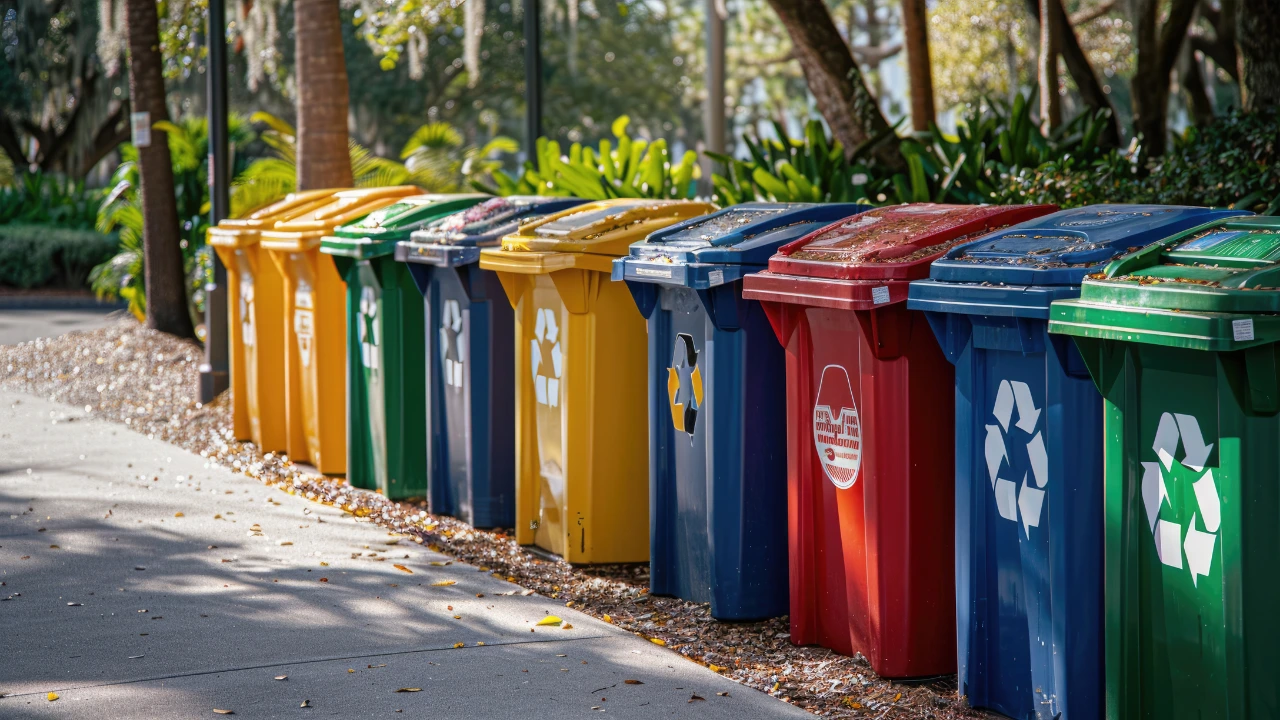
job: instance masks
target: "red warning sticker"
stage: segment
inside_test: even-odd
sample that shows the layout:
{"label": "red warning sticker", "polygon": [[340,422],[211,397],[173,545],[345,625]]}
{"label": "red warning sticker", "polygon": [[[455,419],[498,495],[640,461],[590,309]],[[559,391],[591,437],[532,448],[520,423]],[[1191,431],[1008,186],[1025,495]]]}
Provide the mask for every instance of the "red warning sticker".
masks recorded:
{"label": "red warning sticker", "polygon": [[827,477],[837,488],[846,489],[854,486],[859,473],[861,461],[861,430],[859,416],[853,396],[849,377],[845,368],[838,365],[828,365],[823,370],[813,416],[814,438],[816,449]]}

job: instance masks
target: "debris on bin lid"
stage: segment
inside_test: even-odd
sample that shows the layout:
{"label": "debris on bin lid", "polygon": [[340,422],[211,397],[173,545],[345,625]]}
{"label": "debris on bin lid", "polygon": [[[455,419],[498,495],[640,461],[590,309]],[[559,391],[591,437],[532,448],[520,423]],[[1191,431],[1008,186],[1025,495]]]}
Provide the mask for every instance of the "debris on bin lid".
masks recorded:
{"label": "debris on bin lid", "polygon": [[879,278],[910,279],[926,275],[930,262],[954,246],[976,239],[993,230],[1051,212],[1057,208],[1051,205],[1000,206],[970,206],[924,203],[878,208],[831,224],[781,248],[769,263],[770,272],[836,278]]}
{"label": "debris on bin lid", "polygon": [[395,203],[374,211],[353,223],[335,229],[335,235],[349,237],[367,236],[385,232],[402,231],[408,227],[436,219],[442,214],[472,206],[490,196],[483,194],[428,194],[405,197]]}
{"label": "debris on bin lid", "polygon": [[[714,211],[717,207],[710,202],[690,200],[632,199],[628,198],[595,201],[532,221],[502,239],[502,251],[506,253],[581,253],[597,255],[617,255],[625,253],[632,242],[643,239],[649,233],[687,219]],[[496,255],[488,261],[482,260],[482,264],[496,262]]]}
{"label": "debris on bin lid", "polygon": [[434,221],[412,235],[412,242],[457,245],[479,245],[499,242],[502,236],[516,231],[521,223],[538,216],[566,210],[586,202],[580,199],[542,196],[511,196],[492,198],[465,210]]}
{"label": "debris on bin lid", "polygon": [[1028,221],[953,249],[932,265],[931,278],[953,282],[986,282],[1027,285],[1078,285],[1089,269],[1099,266],[1117,256],[1219,218],[1248,214],[1242,211],[1214,210],[1204,207],[1117,204],[1089,206],[1065,210]]}

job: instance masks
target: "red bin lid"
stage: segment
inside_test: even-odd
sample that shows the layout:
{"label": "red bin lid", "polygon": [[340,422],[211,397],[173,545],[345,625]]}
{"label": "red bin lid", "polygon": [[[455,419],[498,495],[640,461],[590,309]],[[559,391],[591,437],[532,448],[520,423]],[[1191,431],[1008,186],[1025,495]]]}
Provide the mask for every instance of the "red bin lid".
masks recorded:
{"label": "red bin lid", "polygon": [[1041,216],[1057,209],[1051,205],[995,206],[976,206],[921,203],[878,208],[828,225],[780,248],[770,260],[768,267],[770,273],[845,280],[910,280],[928,277],[930,264],[955,245],[974,240],[994,230]]}

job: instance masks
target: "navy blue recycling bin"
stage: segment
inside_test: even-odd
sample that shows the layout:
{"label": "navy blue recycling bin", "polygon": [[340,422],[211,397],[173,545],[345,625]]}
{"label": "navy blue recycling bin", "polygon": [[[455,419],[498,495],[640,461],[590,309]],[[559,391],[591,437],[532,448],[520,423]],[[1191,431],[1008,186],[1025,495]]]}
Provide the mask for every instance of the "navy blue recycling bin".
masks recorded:
{"label": "navy blue recycling bin", "polygon": [[742,299],[742,277],[766,268],[768,259],[780,246],[831,223],[870,208],[853,204],[801,204],[747,203],[668,227],[631,246],[629,256],[614,260],[611,278],[625,281],[648,326],[649,367],[651,592],[710,604],[713,617],[728,620],[750,620],[787,614],[789,605],[785,356],[759,303]]}
{"label": "navy blue recycling bin", "polygon": [[427,402],[427,447],[428,494],[431,512],[454,516],[476,527],[511,528],[515,522],[514,347],[514,314],[496,274],[478,267],[481,248],[499,245],[503,236],[516,231],[521,223],[583,203],[576,199],[546,197],[514,196],[492,199],[429,224],[397,245],[395,259],[405,262],[425,304]]}
{"label": "navy blue recycling bin", "polygon": [[1117,256],[1234,212],[1159,205],[1096,205],[1054,213],[995,232],[955,248],[933,263],[929,279],[910,283],[908,308],[923,310],[946,356],[955,364],[956,576],[958,683],[971,706],[990,709],[1020,720],[1091,719],[1104,716],[1103,601],[1103,413],[1101,399],[1074,344],[1065,336],[1047,334],[1049,307],[1053,300],[1078,297],[1083,278]]}

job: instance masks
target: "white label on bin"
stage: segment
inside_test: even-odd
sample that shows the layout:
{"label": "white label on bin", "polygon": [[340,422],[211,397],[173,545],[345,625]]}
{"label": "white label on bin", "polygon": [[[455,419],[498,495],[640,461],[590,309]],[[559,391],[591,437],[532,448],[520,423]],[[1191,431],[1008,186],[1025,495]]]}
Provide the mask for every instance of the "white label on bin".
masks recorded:
{"label": "white label on bin", "polygon": [[855,484],[860,470],[862,441],[860,420],[846,369],[838,365],[828,365],[823,370],[813,414],[813,431],[816,450],[826,476],[837,488],[848,489]]}
{"label": "white label on bin", "polygon": [[874,304],[878,305],[890,302],[890,292],[888,286],[879,286],[872,289],[872,299]]}
{"label": "white label on bin", "polygon": [[1032,390],[1026,382],[1001,380],[993,404],[992,416],[997,424],[985,424],[984,456],[998,514],[1006,520],[1018,522],[1020,517],[1026,535],[1030,538],[1030,527],[1039,527],[1049,479],[1049,465],[1045,443],[1038,424],[1042,411],[1036,407]]}
{"label": "white label on bin", "polygon": [[635,271],[637,275],[645,277],[672,278],[672,271],[669,269],[656,269],[641,267],[637,267]]}
{"label": "white label on bin", "polygon": [[1235,341],[1251,341],[1255,340],[1253,321],[1252,319],[1241,319],[1232,321],[1232,326],[1233,336]]}
{"label": "white label on bin", "polygon": [[[1198,420],[1192,415],[1164,412],[1159,420],[1152,445],[1157,461],[1144,461],[1140,493],[1157,555],[1163,565],[1178,570],[1184,569],[1183,556],[1194,587],[1198,587],[1198,577],[1208,577],[1212,570],[1218,535],[1222,522],[1221,503],[1212,469],[1205,466],[1216,443],[1205,443]],[[1191,480],[1195,503],[1189,503],[1185,491],[1169,493],[1169,484]],[[1192,513],[1184,526],[1183,521],[1188,510]],[[1181,461],[1176,457],[1180,447],[1182,452]],[[1178,498],[1179,505],[1175,507],[1173,498]]]}
{"label": "white label on bin", "polygon": [[724,271],[720,269],[710,271],[708,275],[709,285],[713,287],[724,284]]}

